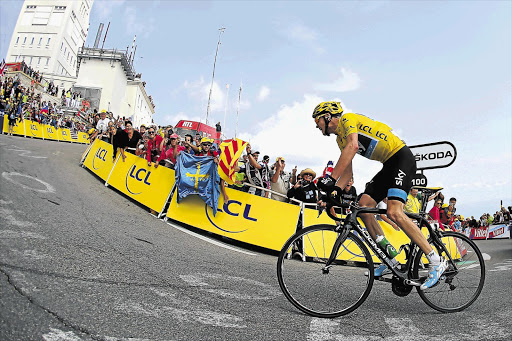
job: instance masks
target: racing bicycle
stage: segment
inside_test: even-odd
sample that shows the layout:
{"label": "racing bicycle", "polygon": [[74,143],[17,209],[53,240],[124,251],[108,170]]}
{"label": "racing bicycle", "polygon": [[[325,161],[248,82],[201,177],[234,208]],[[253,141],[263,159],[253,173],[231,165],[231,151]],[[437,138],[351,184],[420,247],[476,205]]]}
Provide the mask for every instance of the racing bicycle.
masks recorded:
{"label": "racing bicycle", "polygon": [[[450,231],[443,231],[429,223],[426,212],[427,200],[423,200],[420,214],[407,214],[411,219],[415,220],[435,252],[448,260],[448,267],[437,283],[429,289],[420,290],[420,286],[428,277],[428,261],[422,250],[413,242],[400,246],[397,258],[406,260],[399,263],[389,258],[371,237],[358,218],[362,214],[386,214],[386,210],[374,208],[360,207],[355,203],[350,206],[351,211],[343,220],[332,209],[340,203],[328,202],[326,212],[335,221],[336,225],[321,224],[308,227],[298,231],[285,243],[279,254],[277,265],[277,274],[280,287],[287,299],[299,310],[316,317],[333,318],[348,314],[358,308],[369,295],[375,280],[391,283],[393,293],[399,296],[407,296],[415,286],[422,300],[432,308],[444,313],[461,311],[467,308],[478,298],[484,285],[485,277],[485,266],[483,256],[476,244],[464,234]],[[374,277],[374,260],[385,263],[393,273],[379,277]],[[422,191],[424,199],[443,188],[414,187]],[[294,256],[294,252],[300,252],[300,259]]]}

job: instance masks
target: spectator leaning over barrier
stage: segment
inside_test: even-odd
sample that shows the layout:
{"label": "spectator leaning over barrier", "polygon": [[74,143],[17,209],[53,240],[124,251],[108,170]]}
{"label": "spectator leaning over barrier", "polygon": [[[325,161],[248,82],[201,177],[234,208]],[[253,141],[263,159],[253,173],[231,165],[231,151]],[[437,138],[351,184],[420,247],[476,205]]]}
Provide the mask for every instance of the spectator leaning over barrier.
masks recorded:
{"label": "spectator leaning over barrier", "polygon": [[170,142],[169,144],[165,143],[163,144],[163,148],[159,158],[156,163],[155,161],[154,167],[157,168],[160,162],[165,159],[170,160],[171,164],[170,163],[169,168],[173,169],[176,164],[177,158],[180,153],[186,148],[178,144],[178,140],[179,136],[176,134],[172,134],[167,138]]}
{"label": "spectator leaning over barrier", "polygon": [[[289,188],[290,188],[290,174],[284,172],[285,166],[285,159],[282,157],[278,157],[273,167],[273,173],[271,173],[271,189],[275,192],[282,194],[286,196]],[[283,202],[287,202],[288,201],[287,197],[280,196],[276,195],[272,195],[272,199]]]}
{"label": "spectator leaning over barrier", "polygon": [[[267,154],[263,158],[263,162],[259,164],[262,166],[261,171],[261,175],[263,184],[263,188],[270,189],[270,170],[268,165],[270,158]],[[265,197],[268,198],[270,197],[270,192],[266,191],[265,193]]]}
{"label": "spectator leaning over barrier", "polygon": [[100,114],[100,118],[98,121],[96,125],[96,129],[98,132],[98,138],[106,142],[109,140],[107,135],[110,119],[106,117],[107,115],[106,111],[102,110]]}
{"label": "spectator leaning over barrier", "polygon": [[456,209],[455,207],[456,203],[456,198],[453,197],[449,199],[449,203],[447,207],[444,207],[444,216],[446,217],[447,223],[445,224],[450,224],[453,220],[455,215]]}
{"label": "spectator leaning over barrier", "polygon": [[126,149],[129,153],[134,154],[136,154],[136,150],[138,146],[139,142],[142,138],[141,134],[133,128],[132,122],[130,121],[126,121],[125,126],[126,127],[127,139]]}
{"label": "spectator leaning over barrier", "polygon": [[146,155],[146,159],[148,163],[148,166],[151,166],[151,163],[156,161],[159,157],[160,153],[159,147],[162,141],[162,137],[161,136],[156,134],[156,131],[154,127],[152,127],[148,129],[148,137]]}
{"label": "spectator leaning over barrier", "polygon": [[287,197],[296,199],[301,201],[305,203],[311,203],[316,204],[318,200],[318,190],[316,184],[312,181],[316,178],[316,174],[311,168],[307,168],[300,172],[300,175],[302,179],[296,182],[296,184],[287,191]]}
{"label": "spectator leaning over barrier", "polygon": [[122,159],[124,163],[126,158],[124,151],[127,145],[128,139],[127,133],[123,130],[120,128],[118,128],[114,125],[113,125],[109,127],[110,131],[111,144],[113,145],[113,159],[114,161],[117,155],[117,151],[119,148]]}
{"label": "spectator leaning over barrier", "polygon": [[[393,227],[395,230],[400,231],[400,229],[393,221],[388,218],[386,214],[380,214],[376,216],[377,220],[384,221]],[[387,197],[380,202],[379,203],[376,208],[378,209],[382,209],[387,211]]]}
{"label": "spectator leaning over barrier", "polygon": [[441,208],[442,202],[440,199],[436,199],[435,203],[431,210],[429,211],[429,215],[432,219],[433,220],[439,223],[439,227],[444,230],[443,224],[442,223],[440,219],[440,215],[439,213]]}
{"label": "spectator leaning over barrier", "polygon": [[[261,174],[262,165],[257,162],[260,153],[257,151],[252,152],[251,145],[248,143],[246,147],[247,157],[248,155],[248,160],[245,165],[245,168],[249,183],[255,186],[263,187],[263,182]],[[248,193],[253,194],[259,196],[263,196],[265,195],[262,190],[254,187],[250,187]]]}

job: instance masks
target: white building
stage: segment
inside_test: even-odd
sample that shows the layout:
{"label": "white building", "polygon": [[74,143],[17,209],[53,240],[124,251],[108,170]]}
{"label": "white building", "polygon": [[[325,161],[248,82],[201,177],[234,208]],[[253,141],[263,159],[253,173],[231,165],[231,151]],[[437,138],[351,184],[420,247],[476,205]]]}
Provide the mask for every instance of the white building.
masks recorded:
{"label": "white building", "polygon": [[7,63],[24,61],[36,71],[40,72],[46,80],[53,80],[58,87],[70,88],[76,79],[76,73],[78,49],[84,45],[87,37],[89,25],[89,17],[94,0],[25,0],[17,21],[8,50],[6,59]]}
{"label": "white building", "polygon": [[[132,61],[128,60],[125,51],[111,50],[96,48],[81,48],[78,54],[78,77],[74,86],[75,89],[90,94],[96,93],[96,96],[89,95],[85,97],[97,97],[97,109],[113,112],[115,117],[122,117],[131,118],[133,125],[138,128],[141,124],[147,125],[152,123],[152,116],[155,112],[153,103],[151,99],[147,94],[145,90],[145,82],[141,82],[140,75],[135,74],[133,67]],[[92,98],[91,106],[94,107],[92,102],[96,100]]]}

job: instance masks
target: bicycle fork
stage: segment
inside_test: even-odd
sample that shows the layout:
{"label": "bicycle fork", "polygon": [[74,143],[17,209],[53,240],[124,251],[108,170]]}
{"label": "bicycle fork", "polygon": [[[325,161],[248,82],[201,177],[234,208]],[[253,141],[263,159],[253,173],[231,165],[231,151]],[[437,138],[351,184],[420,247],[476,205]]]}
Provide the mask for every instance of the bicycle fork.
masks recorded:
{"label": "bicycle fork", "polygon": [[324,274],[328,274],[329,273],[329,269],[333,266],[332,264],[335,260],[338,254],[339,249],[342,244],[346,239],[351,229],[347,226],[344,225],[343,227],[338,227],[337,230],[341,228],[341,231],[338,236],[334,244],[333,248],[329,257],[325,265],[322,269],[322,273]]}

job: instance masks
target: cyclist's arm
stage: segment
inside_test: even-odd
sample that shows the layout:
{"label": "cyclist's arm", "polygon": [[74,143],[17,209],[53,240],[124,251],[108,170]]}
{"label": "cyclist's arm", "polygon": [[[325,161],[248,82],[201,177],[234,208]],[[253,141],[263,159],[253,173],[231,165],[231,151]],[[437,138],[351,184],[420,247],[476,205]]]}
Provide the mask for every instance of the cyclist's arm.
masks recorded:
{"label": "cyclist's arm", "polygon": [[336,185],[340,187],[340,188],[344,188],[349,181],[352,176],[352,160],[357,152],[358,150],[358,137],[357,133],[352,133],[347,136],[347,144],[343,150],[334,168],[332,173],[332,177],[337,180]]}

